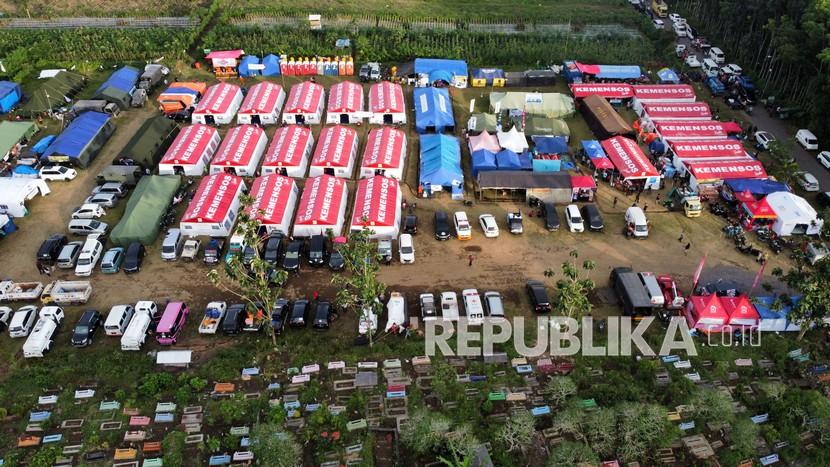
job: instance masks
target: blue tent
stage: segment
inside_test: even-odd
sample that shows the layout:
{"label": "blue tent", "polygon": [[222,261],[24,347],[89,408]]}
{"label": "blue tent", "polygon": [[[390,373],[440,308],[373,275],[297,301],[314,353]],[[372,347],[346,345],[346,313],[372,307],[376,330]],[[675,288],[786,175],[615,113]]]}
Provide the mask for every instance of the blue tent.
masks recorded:
{"label": "blue tent", "polygon": [[795,323],[789,320],[788,316],[792,310],[801,300],[801,296],[789,296],[792,306],[782,303],[780,310],[773,310],[772,306],[775,302],[777,297],[773,296],[755,296],[752,301],[760,318],[760,329],[763,331],[795,331],[799,330],[799,326]]}
{"label": "blue tent", "polygon": [[269,54],[264,57],[262,61],[264,67],[261,73],[264,76],[278,76],[281,74],[280,65],[280,58],[273,54]]}
{"label": "blue tent", "polygon": [[[788,185],[777,181],[766,179],[767,180],[753,179],[728,179],[723,182],[730,188],[732,193],[737,193],[747,191],[754,195],[766,195],[777,192],[786,191],[791,191]],[[725,197],[728,195],[725,189],[722,193]]]}
{"label": "blue tent", "polygon": [[508,149],[504,149],[496,154],[496,161],[498,165],[499,170],[521,170],[522,166],[519,155],[516,153]]}
{"label": "blue tent", "polygon": [[540,154],[566,154],[568,151],[568,144],[566,138],[559,136],[547,136],[535,135],[531,137],[534,143],[536,152]]}
{"label": "blue tent", "polygon": [[599,69],[599,73],[596,74],[596,77],[602,79],[638,79],[641,75],[641,71],[639,66],[633,65],[598,65]]}
{"label": "blue tent", "polygon": [[20,85],[16,83],[8,81],[0,81],[0,113],[6,113],[13,109],[20,101],[23,95]]}
{"label": "blue tent", "polygon": [[472,77],[475,85],[475,80],[482,80],[484,81],[483,85],[493,85],[495,79],[499,79],[503,80],[505,78],[505,74],[503,69],[493,68],[479,68],[477,69],[473,69],[472,73]]}
{"label": "blue tent", "polygon": [[39,173],[38,169],[30,166],[22,165],[17,165],[13,170],[13,176],[17,177],[30,178],[39,178]]}
{"label": "blue tent", "polygon": [[91,111],[87,111],[75,118],[54,141],[48,148],[41,157],[42,160],[48,160],[54,162],[65,162],[70,161],[82,167],[86,167],[94,158],[114,130],[108,114]]}
{"label": "blue tent", "polygon": [[475,178],[479,172],[484,171],[496,170],[499,168],[497,162],[495,153],[485,149],[481,149],[472,153],[471,157],[472,159],[472,173]]}
{"label": "blue tent", "polygon": [[669,68],[661,68],[657,73],[660,84],[680,84],[680,79],[676,72]]}
{"label": "blue tent", "polygon": [[414,92],[414,99],[416,119],[416,131],[419,133],[436,132],[440,133],[446,130],[452,131],[455,127],[451,101],[447,88],[430,88],[416,88]]}
{"label": "blue tent", "polygon": [[453,78],[457,76],[466,78],[468,74],[466,61],[460,60],[422,58],[416,58],[414,62],[414,72],[417,74],[424,74],[429,76],[430,83],[434,83],[439,80],[444,81],[449,84],[453,84]]}
{"label": "blue tent", "polygon": [[42,155],[47,149],[52,142],[56,139],[56,135],[48,135],[42,139],[32,146],[32,151],[38,155]]}
{"label": "blue tent", "polygon": [[521,170],[529,171],[533,170],[533,158],[529,151],[526,150],[519,154],[519,161],[521,165]]}
{"label": "blue tent", "polygon": [[258,65],[260,61],[259,57],[254,55],[247,55],[242,58],[238,67],[239,76],[244,77],[256,76],[260,75],[260,70],[253,70],[249,67],[252,65]]}
{"label": "blue tent", "polygon": [[111,74],[109,78],[94,92],[93,99],[100,99],[117,104],[121,109],[125,109],[129,108],[133,91],[139,78],[141,72],[133,67],[125,66]]}
{"label": "blue tent", "polygon": [[597,140],[582,140],[581,143],[583,149],[589,158],[606,157],[607,156],[600,144]]}
{"label": "blue tent", "polygon": [[666,151],[666,147],[662,140],[653,140],[649,145],[649,150],[651,153],[660,154],[664,154]]}
{"label": "blue tent", "polygon": [[557,172],[561,170],[562,163],[561,160],[555,159],[532,159],[533,169],[534,172]]}
{"label": "blue tent", "polygon": [[448,187],[457,184],[463,184],[463,173],[461,167],[459,141],[451,135],[420,135],[420,184],[425,185]]}

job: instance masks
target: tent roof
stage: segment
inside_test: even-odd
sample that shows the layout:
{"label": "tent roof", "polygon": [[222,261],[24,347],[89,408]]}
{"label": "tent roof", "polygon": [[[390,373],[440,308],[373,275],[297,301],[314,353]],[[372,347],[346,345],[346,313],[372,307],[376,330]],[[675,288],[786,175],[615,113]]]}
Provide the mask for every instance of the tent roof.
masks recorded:
{"label": "tent roof", "polygon": [[263,81],[249,88],[248,92],[238,112],[240,114],[269,114],[280,109],[277,108],[279,102],[280,96],[285,93],[280,85],[267,81]]}
{"label": "tent roof", "polygon": [[480,149],[471,153],[472,165],[472,172],[474,177],[477,177],[479,172],[490,170],[498,170],[498,164],[496,160],[496,153],[486,149]]}
{"label": "tent roof", "polygon": [[653,120],[690,119],[699,119],[710,120],[712,115],[708,104],[701,102],[695,102],[693,103],[677,103],[655,104],[645,104],[644,109],[649,118]]}
{"label": "tent roof", "polygon": [[478,177],[478,183],[481,189],[530,189],[534,188],[553,189],[571,189],[571,182],[569,174],[562,172],[550,172],[520,171],[512,170],[508,171],[500,170],[495,171],[481,172]]}
{"label": "tent roof", "polygon": [[239,75],[243,77],[255,75],[259,74],[259,70],[253,70],[249,67],[252,65],[256,65],[260,64],[260,60],[258,56],[252,55],[245,55],[240,61],[239,66],[238,64]]}
{"label": "tent roof", "polygon": [[241,90],[239,86],[227,83],[219,83],[209,87],[203,97],[197,105],[193,113],[196,114],[223,114],[227,112],[232,104],[234,99],[237,95],[241,95]]}
{"label": "tent roof", "polygon": [[692,140],[715,139],[722,140],[727,138],[728,134],[724,127],[725,124],[717,121],[686,121],[663,120],[655,122],[656,129],[664,139],[675,141],[684,140]]}
{"label": "tent roof", "polygon": [[607,156],[598,140],[582,140],[581,145],[584,151],[585,151],[589,158],[603,157],[607,157]]}
{"label": "tent roof", "polygon": [[504,78],[505,74],[503,69],[497,68],[477,68],[472,70],[472,77],[476,79],[485,79]]}
{"label": "tent roof", "polygon": [[[494,134],[497,130],[497,120],[495,114],[475,113],[470,116],[467,125],[467,129],[472,132],[488,132]],[[474,136],[470,136],[471,139]]]}
{"label": "tent roof", "polygon": [[288,99],[284,109],[284,113],[294,114],[301,113],[309,113],[313,114],[319,111],[320,98],[324,95],[324,90],[321,85],[308,81],[304,81],[291,87]]}
{"label": "tent roof", "polygon": [[395,179],[376,175],[372,177],[362,179],[358,181],[356,191],[355,202],[351,224],[353,226],[371,226],[395,227],[397,219],[397,212],[401,207],[400,199],[401,195],[399,184]]}
{"label": "tent roof", "polygon": [[768,179],[731,179],[724,182],[734,193],[737,193],[747,191],[755,195],[765,195],[780,191],[790,191],[789,187],[783,183]]}
{"label": "tent roof", "polygon": [[466,61],[461,60],[426,58],[416,58],[414,62],[414,73],[431,75],[434,71],[444,71],[456,76],[467,76],[468,74]]}
{"label": "tent roof", "polygon": [[286,167],[300,166],[304,155],[304,151],[312,139],[312,134],[310,129],[297,125],[288,125],[283,127],[278,128],[274,134],[272,142],[265,155],[263,166],[288,166]]}
{"label": "tent roof", "polygon": [[495,111],[497,105],[500,110],[505,110],[516,109],[524,111],[527,115],[543,116],[551,118],[558,118],[567,117],[573,114],[575,110],[573,97],[559,93],[502,92],[490,92],[490,109]]}
{"label": "tent roof", "polygon": [[591,129],[601,137],[606,137],[612,135],[622,135],[634,133],[632,127],[611,105],[607,100],[595,94],[586,97],[582,100],[583,104],[580,110],[586,115],[586,119]]}
{"label": "tent roof", "polygon": [[752,199],[743,201],[744,208],[754,219],[774,219],[777,217],[774,211],[765,199],[757,200]]}
{"label": "tent roof", "polygon": [[20,85],[14,82],[8,81],[0,81],[0,97],[4,97],[9,94],[14,93],[20,94]]}
{"label": "tent roof", "polygon": [[244,186],[243,178],[221,172],[206,176],[202,179],[192,200],[182,218],[181,222],[217,223],[223,222],[229,210]]}
{"label": "tent roof", "polygon": [[468,141],[471,154],[472,153],[481,149],[485,149],[495,153],[501,149],[497,136],[486,131],[474,136],[469,136]]}
{"label": "tent roof", "polygon": [[2,121],[0,124],[0,156],[7,154],[21,139],[29,137],[37,131],[37,126],[34,122],[24,121]]}
{"label": "tent roof", "polygon": [[690,297],[691,305],[697,318],[696,324],[711,325],[723,325],[728,321],[729,316],[726,312],[720,299],[715,293],[707,296],[694,296]]}
{"label": "tent roof", "polygon": [[676,84],[680,82],[680,78],[674,70],[669,68],[663,68],[657,71],[658,78],[661,82],[672,83]]}
{"label": "tent roof", "polygon": [[101,93],[108,88],[114,88],[123,93],[129,93],[135,86],[141,73],[138,69],[129,66],[125,66],[112,73],[106,81],[96,90],[94,94],[97,95]]}
{"label": "tent roof", "polygon": [[532,142],[533,140],[537,152],[543,154],[564,154],[568,152],[568,142],[564,137],[554,136],[532,136]]}
{"label": "tent roof", "polygon": [[456,125],[454,121],[452,105],[448,90],[444,88],[427,87],[429,88],[416,88],[414,91],[414,101],[416,120],[416,127],[422,131],[431,126],[439,129]]}
{"label": "tent roof", "polygon": [[696,95],[693,87],[689,85],[683,84],[668,85],[664,84],[656,85],[637,85],[633,86],[633,91],[634,95],[639,101],[643,102],[656,101],[654,102],[665,101],[695,99]]}
{"label": "tent roof", "polygon": [[45,80],[36,90],[32,92],[29,100],[23,105],[22,109],[29,114],[48,111],[63,106],[67,105],[67,99],[73,97],[78,91],[84,87],[86,78],[79,74],[67,71],[61,71],[56,75]]}
{"label": "tent roof", "polygon": [[721,301],[724,309],[729,316],[728,324],[733,325],[741,325],[750,326],[757,325],[759,317],[754,305],[750,301],[747,295],[741,295],[737,297],[721,297]]}
{"label": "tent roof", "polygon": [[777,311],[772,310],[772,306],[778,298],[774,296],[756,296],[753,301],[755,309],[761,319],[781,319],[786,317],[792,309],[793,307],[797,305],[801,298],[800,296],[793,296],[789,297],[792,304],[791,306],[781,302],[781,309]]}
{"label": "tent roof", "polygon": [[588,84],[570,84],[571,91],[575,98],[583,98],[592,95],[597,95],[606,99],[624,99],[634,97],[634,90],[632,86],[624,83],[590,83]]}
{"label": "tent roof", "polygon": [[364,107],[363,98],[363,87],[356,83],[349,81],[343,81],[334,85],[330,88],[327,108],[328,112],[341,113],[350,113],[362,111]]}
{"label": "tent roof", "polygon": [[428,183],[437,186],[446,186],[463,183],[463,173],[461,167],[459,142],[456,137],[440,134],[420,135],[420,183],[424,184]]}
{"label": "tent roof", "polygon": [[495,157],[498,168],[502,170],[521,170],[522,166],[519,154],[509,149],[503,149],[497,153]]}
{"label": "tent roof", "polygon": [[297,190],[296,182],[292,178],[276,174],[271,174],[258,177],[253,181],[249,194],[254,200],[247,211],[250,216],[253,212],[252,217],[262,224],[278,224],[282,222],[288,209],[293,209],[294,206],[288,206],[292,193]]}
{"label": "tent roof", "polygon": [[386,81],[382,81],[371,86],[369,94],[369,110],[374,113],[402,113],[406,111],[403,91],[400,85]]}
{"label": "tent roof", "polygon": [[570,136],[570,131],[568,125],[565,121],[560,119],[536,116],[525,118],[524,129],[525,135]]}
{"label": "tent roof", "polygon": [[356,146],[357,142],[357,134],[355,130],[349,127],[340,125],[326,127],[320,132],[318,142],[312,160],[312,165],[318,166],[337,167],[348,167],[351,161],[352,153],[352,148]]}
{"label": "tent roof", "polygon": [[295,225],[336,225],[339,221],[338,217],[341,211],[341,203],[345,202],[345,195],[347,191],[347,186],[344,179],[328,175],[321,175],[306,180],[299,204],[295,221]]}
{"label": "tent roof", "polygon": [[620,173],[624,179],[631,178],[641,178],[657,176],[657,171],[636,143],[630,139],[620,136],[616,136],[602,141],[601,144],[611,161]]}
{"label": "tent roof", "polygon": [[205,125],[195,124],[186,127],[180,131],[167,151],[161,161],[161,163],[170,164],[193,164],[199,161],[205,151],[218,133],[216,129]]}
{"label": "tent roof", "polygon": [[280,58],[274,54],[270,54],[263,57],[262,64],[265,66],[261,72],[263,76],[276,76],[281,74],[280,65]]}
{"label": "tent roof", "polygon": [[88,111],[83,113],[76,118],[67,126],[47,149],[42,157],[45,159],[54,154],[58,154],[66,156],[70,158],[79,158],[92,139],[94,139],[110,120],[110,115],[92,111]]}
{"label": "tent roof", "polygon": [[166,212],[174,195],[179,188],[181,180],[178,176],[154,176],[142,176],[128,201],[127,206],[120,220],[111,233],[111,239],[114,244],[125,247],[136,241],[146,245],[152,244],[157,238],[159,231],[159,223]]}
{"label": "tent roof", "polygon": [[570,175],[572,188],[592,189],[596,188],[596,184],[592,176],[588,175]]}
{"label": "tent roof", "polygon": [[244,50],[240,49],[235,50],[217,51],[213,51],[206,55],[205,59],[237,59],[244,54]]}
{"label": "tent roof", "polygon": [[761,163],[750,158],[742,160],[733,160],[702,162],[684,162],[687,168],[697,180],[726,180],[732,178],[767,178],[766,171]]}
{"label": "tent roof", "polygon": [[169,119],[162,115],[158,115],[147,120],[144,123],[119,153],[120,156],[129,158],[147,167],[153,167],[156,163],[155,158],[162,147],[173,139],[179,133],[179,128],[173,120]]}
{"label": "tent roof", "polygon": [[574,62],[581,73],[594,75],[598,78],[607,79],[635,79],[640,78],[641,74],[640,67],[635,65],[593,65],[583,64],[579,62]]}
{"label": "tent roof", "polygon": [[675,141],[671,143],[672,150],[680,159],[708,157],[732,157],[741,158],[746,156],[746,151],[743,146],[739,141],[727,139],[717,141],[701,140],[693,140]]}
{"label": "tent roof", "polygon": [[796,221],[804,223],[809,223],[818,217],[816,210],[803,198],[789,192],[782,191],[769,194],[765,199],[780,221],[787,223]]}
{"label": "tent roof", "polygon": [[387,126],[373,129],[369,132],[368,139],[363,154],[362,167],[385,168],[389,169],[402,167],[406,141],[406,136],[403,131]]}
{"label": "tent roof", "polygon": [[501,131],[497,133],[499,144],[502,148],[509,149],[515,152],[521,152],[529,147],[525,135],[516,128],[514,125],[508,132]]}
{"label": "tent roof", "polygon": [[229,130],[216,152],[211,162],[211,166],[242,167],[247,167],[253,158],[257,158],[257,148],[261,139],[266,138],[264,130],[260,126],[246,124],[237,126]]}

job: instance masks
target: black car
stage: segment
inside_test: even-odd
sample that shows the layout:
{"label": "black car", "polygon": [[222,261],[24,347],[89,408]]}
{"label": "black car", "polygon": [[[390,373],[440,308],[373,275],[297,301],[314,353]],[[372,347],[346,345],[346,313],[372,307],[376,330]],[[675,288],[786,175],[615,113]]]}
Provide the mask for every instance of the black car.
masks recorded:
{"label": "black car", "polygon": [[37,262],[47,265],[51,265],[55,263],[63,247],[67,242],[67,237],[62,234],[54,234],[42,243],[37,252],[36,257]]}
{"label": "black car", "polygon": [[546,202],[541,204],[541,214],[544,218],[545,228],[550,231],[555,231],[559,230],[560,226],[560,220],[557,212],[553,203]]}
{"label": "black car", "polygon": [[327,238],[323,235],[315,235],[310,238],[307,261],[311,266],[318,267],[324,266],[328,259]]}
{"label": "black car", "polygon": [[206,245],[204,250],[203,259],[204,263],[210,265],[217,264],[222,256],[224,245],[224,239],[212,238]]}
{"label": "black car", "polygon": [[315,330],[328,330],[332,318],[331,305],[328,301],[322,301],[317,303],[314,320],[312,325]]}
{"label": "black car", "polygon": [[329,268],[333,271],[342,271],[345,267],[345,261],[343,256],[337,248],[336,245],[332,250],[329,259],[328,264]]}
{"label": "black car", "polygon": [[131,242],[127,248],[122,266],[125,273],[134,273],[139,272],[142,264],[145,253],[145,249],[144,245],[138,242]]}
{"label": "black car", "polygon": [[437,240],[447,240],[451,237],[451,232],[449,219],[447,213],[443,211],[436,211],[434,215],[434,235]]}
{"label": "black car", "polygon": [[188,108],[171,113],[167,114],[166,117],[177,122],[185,122],[190,123],[192,119],[193,108]]}
{"label": "black car", "polygon": [[288,300],[280,297],[276,302],[270,316],[271,320],[271,325],[275,334],[280,335],[285,327],[286,321],[290,313],[290,304]]}
{"label": "black car", "polygon": [[550,312],[552,308],[544,285],[541,281],[533,280],[529,280],[526,285],[528,294],[534,309],[538,313]]}
{"label": "black car", "polygon": [[582,207],[582,212],[583,218],[586,222],[588,230],[600,232],[604,229],[604,225],[602,217],[596,205],[592,204],[587,204]]}
{"label": "black car", "polygon": [[259,257],[259,253],[255,247],[251,246],[245,246],[243,251],[242,262],[245,267],[250,267],[254,259],[255,258]]}
{"label": "black car", "polygon": [[273,266],[277,266],[284,253],[283,242],[284,234],[277,232],[270,235],[265,243],[263,256],[263,260]]}
{"label": "black car", "polygon": [[418,228],[418,219],[416,215],[409,214],[404,218],[403,229],[404,233],[417,234]]}
{"label": "black car", "polygon": [[307,323],[307,315],[309,307],[309,301],[304,299],[295,302],[292,308],[291,315],[289,323],[290,326],[296,328],[305,327]]}
{"label": "black car", "polygon": [[222,332],[227,335],[234,335],[239,334],[246,316],[246,306],[243,304],[233,304],[230,305],[222,322]]}
{"label": "black car", "polygon": [[298,272],[300,268],[300,264],[303,251],[304,242],[300,240],[296,240],[289,243],[282,263],[283,267],[286,271],[293,271]]}
{"label": "black car", "polygon": [[71,344],[75,347],[85,347],[91,345],[93,340],[93,336],[100,324],[101,316],[99,312],[95,310],[86,310],[81,316],[75,327],[71,340]]}

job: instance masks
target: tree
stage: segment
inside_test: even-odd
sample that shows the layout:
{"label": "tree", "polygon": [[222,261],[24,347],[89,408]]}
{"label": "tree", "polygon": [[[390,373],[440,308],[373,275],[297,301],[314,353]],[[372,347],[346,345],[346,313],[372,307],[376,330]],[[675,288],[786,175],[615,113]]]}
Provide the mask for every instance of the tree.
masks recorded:
{"label": "tree", "polygon": [[730,422],[734,417],[731,397],[717,390],[709,388],[701,388],[693,394],[689,402],[690,410],[694,416],[708,421],[725,422]]}
{"label": "tree", "polygon": [[172,431],[164,437],[162,442],[163,462],[164,466],[180,467],[184,465],[184,444],[185,436],[184,432],[178,431]]}
{"label": "tree", "polygon": [[771,171],[778,180],[788,184],[797,179],[797,173],[800,169],[798,164],[792,156],[792,146],[790,142],[774,141],[769,144],[769,156],[772,162]]}
{"label": "tree", "polygon": [[595,465],[599,463],[599,458],[595,452],[587,445],[579,442],[564,441],[553,448],[547,461],[547,467],[576,467],[584,464]]}
{"label": "tree", "polygon": [[583,441],[585,438],[583,425],[585,414],[581,409],[575,407],[571,407],[560,412],[553,420],[553,428],[559,429],[562,432],[571,435],[576,441]]}
{"label": "tree", "polygon": [[649,452],[653,452],[656,443],[661,440],[672,439],[666,436],[668,425],[666,416],[667,412],[665,408],[659,405],[630,402],[625,402],[616,407],[617,415],[619,439],[617,452],[622,459],[628,462],[644,459]]}
{"label": "tree", "polygon": [[[569,254],[571,260],[562,263],[562,278],[556,281],[557,299],[553,308],[559,315],[574,318],[578,318],[591,311],[592,306],[588,297],[595,287],[594,281],[588,278],[588,273],[596,267],[595,262],[587,260],[582,263],[581,268],[575,263],[579,253],[573,249]],[[551,269],[547,269],[544,273],[545,277],[551,278],[555,276],[555,272]]]}
{"label": "tree", "polygon": [[[277,270],[257,254],[253,258],[249,265],[245,265],[243,259],[244,249],[228,255],[223,274],[219,268],[214,268],[208,273],[208,277],[213,285],[242,299],[250,309],[258,311],[250,317],[258,324],[264,325],[272,340],[274,348],[276,348],[276,335],[270,323],[269,311],[283,291],[281,286],[287,279],[287,273],[283,270]],[[262,250],[262,245],[265,240],[258,235],[259,225],[256,219],[250,215],[249,211],[254,201],[249,195],[242,195],[240,199],[239,220],[234,234],[242,236],[245,245],[255,248],[257,252]],[[257,310],[258,304],[262,304],[263,310]]]}
{"label": "tree", "polygon": [[515,412],[499,430],[495,433],[495,441],[502,446],[509,452],[524,452],[532,443],[535,433],[535,421],[533,416],[527,411]]}
{"label": "tree", "polygon": [[277,466],[284,467],[297,467],[303,464],[303,452],[302,448],[291,433],[282,431],[281,425],[266,423],[261,423],[254,426],[250,437],[251,448],[256,458],[259,465]]}
{"label": "tree", "polygon": [[[377,276],[380,268],[380,257],[376,245],[370,240],[371,230],[365,228],[359,231],[353,231],[349,234],[347,242],[338,246],[338,250],[343,257],[345,264],[345,273],[334,274],[331,281],[337,288],[336,299],[337,305],[343,309],[359,310],[360,319],[371,324],[370,313],[380,316],[383,305],[378,298],[386,292],[386,285],[378,280]],[[373,343],[373,332],[371,325],[367,325],[370,347]]]}
{"label": "tree", "polygon": [[412,413],[406,422],[401,426],[400,437],[402,443],[411,451],[421,456],[436,452],[443,448],[446,443],[446,435],[450,430],[451,422],[447,417],[439,413],[435,413],[423,408]]}
{"label": "tree", "polygon": [[756,441],[760,432],[760,427],[747,418],[740,418],[733,423],[729,436],[734,447],[733,450],[738,454],[737,458],[742,458],[751,457],[756,451]]}
{"label": "tree", "polygon": [[609,455],[613,453],[617,442],[616,429],[617,422],[615,410],[606,408],[600,408],[592,412],[588,413],[584,424],[586,437],[593,450],[602,455]]}
{"label": "tree", "polygon": [[549,393],[549,396],[553,403],[557,406],[561,405],[567,398],[577,393],[577,386],[573,379],[567,376],[552,376],[545,387]]}
{"label": "tree", "polygon": [[830,316],[830,287],[826,287],[830,280],[830,259],[825,258],[815,263],[811,269],[805,267],[792,269],[785,273],[779,268],[775,268],[771,273],[801,295],[801,299],[793,306],[788,318],[798,324],[801,328],[797,339],[801,341],[809,328],[826,326],[825,318]]}

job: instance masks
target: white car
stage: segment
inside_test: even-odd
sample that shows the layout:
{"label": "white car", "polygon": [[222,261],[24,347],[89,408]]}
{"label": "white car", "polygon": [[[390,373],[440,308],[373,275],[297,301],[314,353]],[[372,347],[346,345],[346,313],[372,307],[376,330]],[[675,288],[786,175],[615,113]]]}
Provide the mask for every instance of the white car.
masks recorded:
{"label": "white car", "polygon": [[9,324],[9,334],[11,338],[27,337],[29,334],[34,323],[38,316],[38,310],[36,306],[32,305],[27,305],[18,309],[13,315]]}
{"label": "white car", "polygon": [[441,310],[443,319],[457,321],[459,318],[459,309],[457,295],[455,292],[441,292]]}
{"label": "white car", "polygon": [[702,66],[701,62],[699,60],[696,55],[689,55],[685,60],[686,65],[692,68],[698,68]]}
{"label": "white car", "polygon": [[107,214],[106,213],[102,206],[98,204],[85,204],[75,209],[72,215],[72,219],[93,219],[101,217]]}
{"label": "white car", "polygon": [[665,23],[662,20],[654,18],[652,22],[655,29],[661,30],[665,28],[664,27]]}
{"label": "white car", "polygon": [[494,238],[499,236],[499,229],[496,220],[494,216],[490,214],[483,214],[479,216],[479,222],[484,233],[484,236],[490,238]]}
{"label": "white car", "polygon": [[584,223],[581,216],[579,209],[575,204],[571,204],[566,207],[565,212],[566,221],[570,232],[584,232]]}
{"label": "white car", "polygon": [[810,130],[804,129],[799,129],[796,134],[795,138],[798,143],[806,150],[818,150],[818,142],[817,138]]}
{"label": "white car", "polygon": [[458,211],[454,213],[454,224],[456,235],[459,240],[470,240],[472,237],[472,230],[465,211]]}
{"label": "white car", "polygon": [[830,151],[822,151],[817,155],[817,159],[819,163],[827,169],[830,169]]}
{"label": "white car", "polygon": [[75,271],[75,275],[80,276],[90,276],[102,254],[103,246],[97,238],[97,235],[90,235],[85,242],[77,261]]}
{"label": "white car", "polygon": [[688,47],[684,44],[677,44],[675,48],[676,55],[677,57],[681,57],[686,49]]}
{"label": "white car", "polygon": [[683,21],[683,19],[679,14],[675,13],[672,13],[668,15],[669,20],[673,23],[678,23]]}
{"label": "white car", "polygon": [[808,172],[799,172],[796,174],[798,183],[804,191],[811,192],[818,192],[820,188],[817,178],[812,174]]}
{"label": "white car", "polygon": [[415,252],[413,243],[413,239],[411,234],[401,234],[399,240],[399,256],[401,263],[406,264],[411,264],[415,262]]}
{"label": "white car", "polygon": [[755,134],[756,145],[759,149],[768,150],[770,143],[777,141],[774,135],[766,131],[757,131]]}
{"label": "white car", "polygon": [[98,204],[108,208],[113,208],[119,199],[117,195],[113,193],[98,193],[90,196],[86,198],[83,204]]}
{"label": "white car", "polygon": [[40,169],[39,174],[41,179],[49,181],[68,181],[73,179],[77,176],[77,172],[75,169],[67,167],[55,165],[56,166],[45,166]]}
{"label": "white car", "polygon": [[721,70],[724,74],[738,76],[742,75],[742,68],[736,64],[728,64],[721,68]]}

